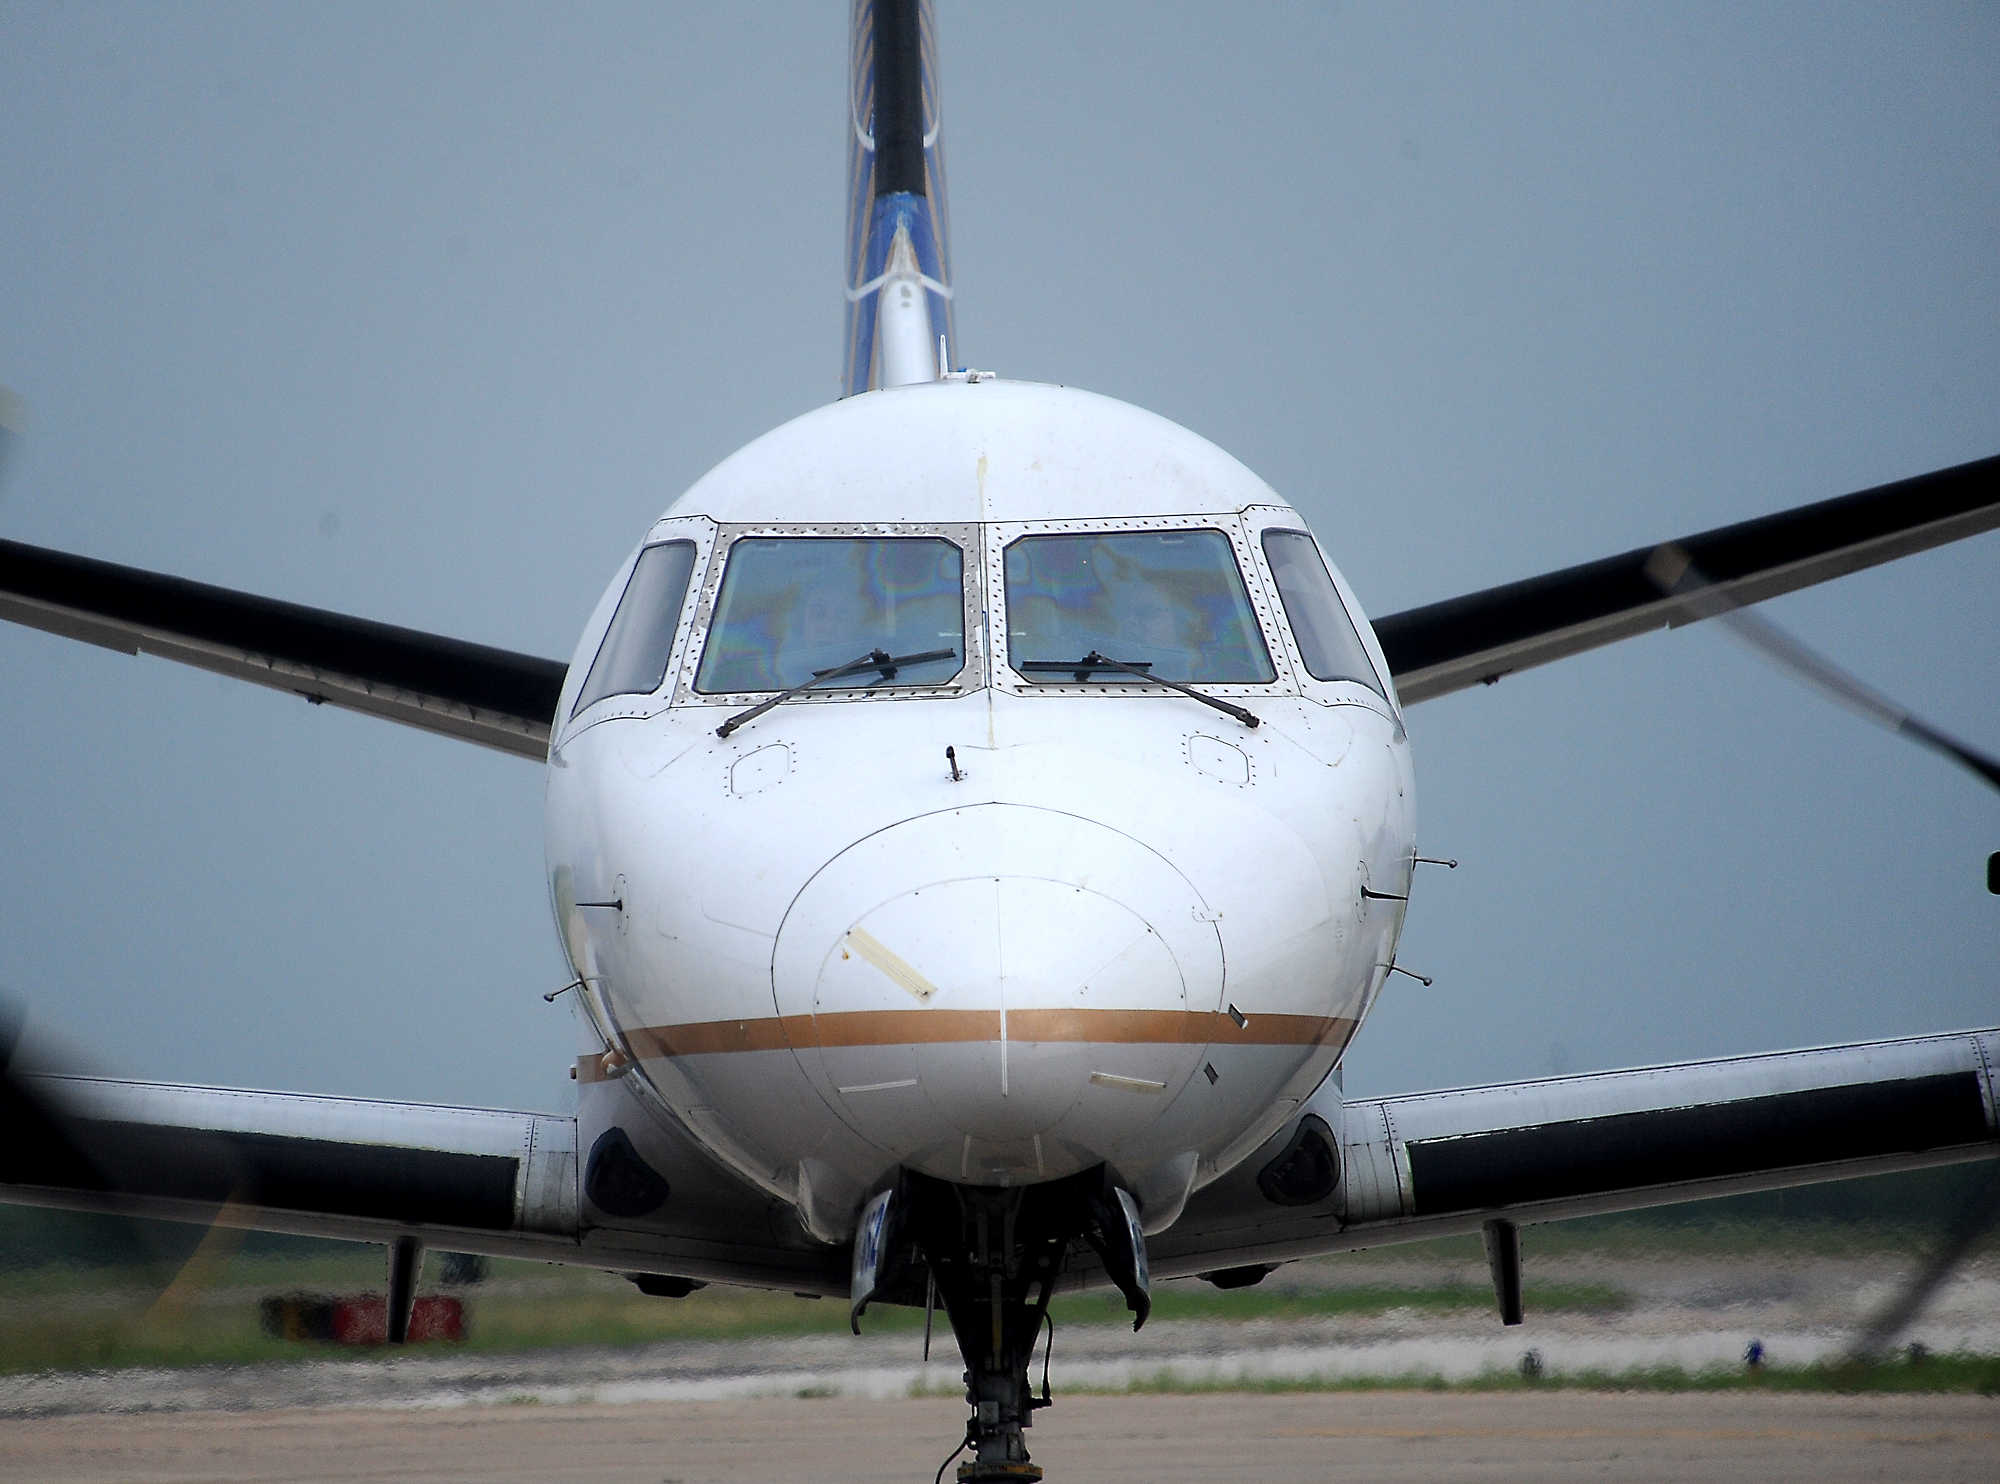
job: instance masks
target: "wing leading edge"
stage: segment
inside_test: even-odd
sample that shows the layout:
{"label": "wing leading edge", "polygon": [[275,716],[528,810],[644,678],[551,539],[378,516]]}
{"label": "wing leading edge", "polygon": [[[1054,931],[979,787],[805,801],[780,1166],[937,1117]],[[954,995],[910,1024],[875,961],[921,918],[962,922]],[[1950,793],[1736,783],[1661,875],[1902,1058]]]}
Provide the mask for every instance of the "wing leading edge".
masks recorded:
{"label": "wing leading edge", "polygon": [[[1694,622],[1717,612],[1716,594],[1740,607],[2000,527],[2000,455],[1744,522],[1383,617],[1373,623],[1404,703],[1426,700],[1658,628]],[[1647,570],[1656,553],[1676,545],[1711,584],[1703,593],[1669,595]]]}
{"label": "wing leading edge", "polygon": [[547,753],[551,722],[567,669],[566,664],[10,541],[0,541],[0,618],[130,654],[147,653],[300,695],[308,701],[337,705],[542,761]]}

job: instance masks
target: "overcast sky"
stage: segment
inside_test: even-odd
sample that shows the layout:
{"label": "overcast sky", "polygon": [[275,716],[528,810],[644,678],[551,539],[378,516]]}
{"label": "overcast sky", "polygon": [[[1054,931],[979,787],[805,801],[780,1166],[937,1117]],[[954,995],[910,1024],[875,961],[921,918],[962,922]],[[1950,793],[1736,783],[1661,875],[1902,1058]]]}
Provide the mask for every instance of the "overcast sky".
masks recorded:
{"label": "overcast sky", "polygon": [[[2000,9],[1994,6],[968,5],[940,0],[944,105],[962,358],[1007,376],[1075,384],[1149,407],[1221,443],[1300,507],[1377,614],[2000,451]],[[563,659],[617,562],[659,510],[739,444],[838,395],[846,6],[101,6],[12,2],[0,10],[0,380],[29,404],[30,434],[0,500],[1,535]],[[1849,718],[1711,631],[1653,635],[1412,709],[1422,847],[1465,864],[1420,876],[1401,960],[1438,983],[1395,982],[1349,1057],[1349,1090],[1382,1091],[2000,1023],[2000,900],[1983,891],[1983,858],[2000,847],[2000,799],[1948,765]],[[566,1105],[573,1038],[543,883],[538,766],[152,660],[0,626],[0,971],[37,1027],[104,1069],[158,1078],[546,1108]],[[1773,603],[1772,615],[1937,723],[2000,749],[2000,533]]]}

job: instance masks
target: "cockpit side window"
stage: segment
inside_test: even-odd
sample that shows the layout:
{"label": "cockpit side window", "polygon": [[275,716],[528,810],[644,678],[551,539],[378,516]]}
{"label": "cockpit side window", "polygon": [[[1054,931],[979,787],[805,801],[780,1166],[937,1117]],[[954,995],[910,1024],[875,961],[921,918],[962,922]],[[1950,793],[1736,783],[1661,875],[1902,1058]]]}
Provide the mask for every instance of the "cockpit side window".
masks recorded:
{"label": "cockpit side window", "polygon": [[1268,530],[1261,539],[1283,607],[1308,673],[1321,681],[1354,680],[1388,699],[1356,628],[1341,599],[1312,536],[1300,531]]}
{"label": "cockpit side window", "polygon": [[1009,659],[1014,666],[1048,663],[1078,661],[1095,651],[1165,679],[1201,683],[1267,683],[1276,675],[1228,537],[1218,530],[1184,530],[1036,535],[1019,538],[1006,548],[1004,563]]}
{"label": "cockpit side window", "polygon": [[694,689],[706,694],[785,690],[880,650],[892,657],[937,655],[920,663],[899,665],[892,678],[872,669],[833,690],[892,684],[938,685],[949,682],[964,665],[963,556],[958,545],[937,537],[742,537],[730,549]]}
{"label": "cockpit side window", "polygon": [[697,551],[692,541],[675,541],[644,548],[639,557],[570,715],[577,715],[597,701],[617,694],[651,694],[663,683]]}

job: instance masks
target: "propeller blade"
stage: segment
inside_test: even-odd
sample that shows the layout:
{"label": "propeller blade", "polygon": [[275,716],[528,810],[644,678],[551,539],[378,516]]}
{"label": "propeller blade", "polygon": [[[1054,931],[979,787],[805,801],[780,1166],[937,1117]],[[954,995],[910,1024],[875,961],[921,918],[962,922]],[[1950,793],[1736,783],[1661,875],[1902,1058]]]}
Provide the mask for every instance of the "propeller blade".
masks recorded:
{"label": "propeller blade", "polygon": [[[10,996],[0,993],[0,1182],[80,1193],[116,1192],[133,1188],[134,1158],[121,1151],[114,1127],[95,1123],[66,1104],[58,1083],[25,1067],[20,1042],[26,1019],[24,1009]],[[245,1184],[239,1176],[232,1198],[222,1204],[190,1256],[181,1242],[165,1240],[160,1226],[126,1217],[109,1217],[105,1227],[130,1265],[163,1290],[151,1313],[154,1318],[174,1318],[216,1278],[245,1235],[224,1220]]]}
{"label": "propeller blade", "polygon": [[236,1203],[232,1201],[218,1210],[217,1216],[204,1230],[200,1240],[166,1285],[147,1312],[148,1320],[177,1328],[183,1324],[198,1299],[220,1279],[223,1271],[241,1248],[249,1232],[245,1227],[223,1221]]}
{"label": "propeller blade", "polygon": [[1831,662],[1766,617],[1740,605],[1696,567],[1686,549],[1670,542],[1656,549],[1645,565],[1646,574],[1666,595],[1685,598],[1698,618],[1720,618],[1736,635],[1787,670],[1860,715],[1954,761],[2000,791],[2000,761],[1904,710],[1889,698]]}
{"label": "propeller blade", "polygon": [[[25,1025],[25,1011],[10,996],[0,995],[0,1180],[18,1184],[74,1185],[71,1171],[89,1171],[100,1184],[108,1183],[98,1163],[74,1134],[74,1120],[47,1094],[46,1087],[22,1071],[19,1041]],[[140,1226],[128,1220],[117,1220],[106,1226],[128,1262],[152,1278],[158,1273],[157,1255],[142,1238]]]}
{"label": "propeller blade", "polygon": [[3,485],[26,433],[26,404],[19,396],[0,384],[0,485]]}
{"label": "propeller blade", "polygon": [[1881,1357],[1921,1313],[1936,1292],[1975,1251],[2000,1218],[2000,1163],[1996,1163],[1962,1208],[1928,1259],[1914,1272],[1901,1290],[1877,1312],[1849,1346],[1848,1358],[1851,1363],[1867,1364]]}

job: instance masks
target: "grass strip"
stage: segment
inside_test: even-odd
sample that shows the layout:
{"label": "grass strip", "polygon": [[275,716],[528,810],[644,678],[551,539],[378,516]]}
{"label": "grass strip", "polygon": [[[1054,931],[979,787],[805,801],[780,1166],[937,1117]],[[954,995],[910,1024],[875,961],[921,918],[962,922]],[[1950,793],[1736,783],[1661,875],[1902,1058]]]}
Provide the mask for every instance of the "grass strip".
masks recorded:
{"label": "grass strip", "polygon": [[2000,1356],[1929,1354],[1919,1361],[1898,1357],[1870,1364],[1819,1362],[1798,1366],[1718,1366],[1693,1370],[1674,1365],[1629,1368],[1621,1371],[1588,1369],[1571,1372],[1549,1371],[1532,1378],[1510,1370],[1491,1369],[1470,1377],[1450,1380],[1432,1371],[1375,1376],[1325,1376],[1241,1378],[1189,1377],[1165,1369],[1114,1387],[1069,1387],[1072,1394],[1269,1394],[1370,1391],[1511,1392],[1565,1390],[1603,1392],[1762,1392],[1856,1394],[1959,1394],[2000,1395]]}
{"label": "grass strip", "polygon": [[[1331,1318],[1373,1317],[1400,1311],[1430,1314],[1487,1310],[1495,1306],[1494,1290],[1486,1284],[1452,1283],[1417,1287],[1387,1284],[1294,1288],[1267,1279],[1263,1286],[1226,1292],[1195,1284],[1163,1284],[1153,1289],[1153,1319],[1236,1323]],[[1612,1313],[1629,1307],[1629,1296],[1621,1289],[1602,1283],[1528,1282],[1524,1287],[1524,1304],[1531,1312]],[[1059,1324],[1113,1323],[1126,1316],[1122,1298],[1114,1292],[1061,1297],[1050,1307]]]}
{"label": "grass strip", "polygon": [[[716,1285],[681,1299],[649,1298],[622,1281],[582,1271],[548,1276],[535,1267],[534,1281],[465,1290],[468,1338],[453,1349],[476,1354],[507,1354],[580,1347],[620,1347],[672,1341],[718,1341],[846,1332],[846,1304]],[[256,1287],[218,1287],[193,1304],[166,1314],[150,1307],[152,1294],[134,1287],[102,1295],[97,1303],[74,1291],[58,1303],[16,1296],[0,1310],[0,1373],[341,1359],[364,1362],[382,1351],[273,1340],[260,1329]],[[1471,1283],[1413,1287],[1380,1284],[1337,1288],[1260,1288],[1223,1292],[1195,1283],[1164,1283],[1154,1290],[1154,1319],[1226,1324],[1365,1318],[1398,1312],[1434,1314],[1490,1309],[1491,1289]],[[1536,1312],[1613,1312],[1625,1306],[1626,1295],[1607,1284],[1528,1284],[1525,1301]],[[1130,1323],[1121,1297],[1114,1292],[1064,1296],[1052,1306],[1062,1329]],[[921,1309],[877,1305],[862,1321],[867,1333],[919,1333],[925,1320]],[[350,1292],[370,1285],[356,1281],[375,1273],[350,1270],[318,1276],[346,1280]]]}

